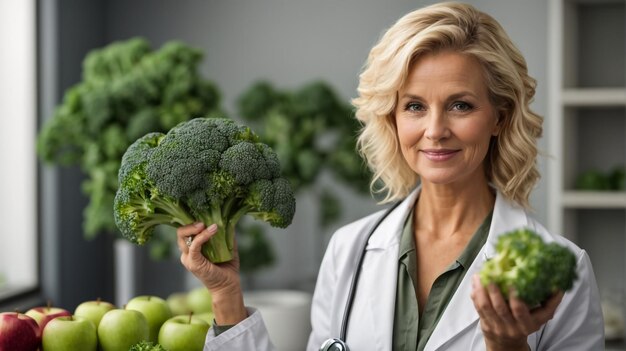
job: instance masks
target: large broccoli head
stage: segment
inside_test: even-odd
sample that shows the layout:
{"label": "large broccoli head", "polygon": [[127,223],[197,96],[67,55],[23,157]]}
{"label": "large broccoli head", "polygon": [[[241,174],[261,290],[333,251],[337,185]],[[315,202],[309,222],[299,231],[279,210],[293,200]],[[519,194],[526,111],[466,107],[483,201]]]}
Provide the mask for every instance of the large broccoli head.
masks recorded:
{"label": "large broccoli head", "polygon": [[554,243],[546,243],[534,231],[523,228],[500,235],[496,244],[496,255],[485,263],[480,272],[481,283],[486,286],[492,283],[496,284],[507,300],[512,291],[515,291],[516,296],[530,306],[534,306],[543,302],[557,291],[566,291],[572,288],[574,282],[577,278],[576,267],[576,257],[568,248]]}
{"label": "large broccoli head", "polygon": [[247,127],[238,125],[230,119],[210,118],[197,118],[177,125],[165,135],[156,133],[149,134],[138,140],[125,152],[119,175],[120,187],[117,193],[115,209],[117,225],[128,239],[139,244],[147,242],[151,235],[151,228],[159,224],[178,226],[198,221],[218,225],[218,234],[202,248],[203,254],[213,262],[223,262],[232,259],[235,225],[243,215],[249,214],[274,226],[284,228],[291,223],[295,210],[295,200],[292,188],[287,180],[281,177],[280,164],[276,155],[270,147],[260,142],[257,136]]}

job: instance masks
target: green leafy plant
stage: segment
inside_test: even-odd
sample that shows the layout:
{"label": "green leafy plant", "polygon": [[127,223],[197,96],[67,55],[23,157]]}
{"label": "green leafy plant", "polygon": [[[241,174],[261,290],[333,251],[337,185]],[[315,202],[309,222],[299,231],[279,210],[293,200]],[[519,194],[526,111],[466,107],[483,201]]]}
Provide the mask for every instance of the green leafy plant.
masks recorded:
{"label": "green leafy plant", "polygon": [[218,232],[210,241],[203,245],[202,252],[209,260],[216,263],[228,261],[233,258],[235,227],[241,217],[247,214],[264,221],[276,227],[285,228],[291,223],[295,210],[295,198],[288,180],[282,177],[280,165],[276,154],[247,127],[239,125],[229,119],[211,118],[198,118],[179,124],[167,133],[149,133],[135,141],[124,154],[119,172],[119,188],[115,196],[114,213],[116,224],[124,236],[133,243],[143,244],[149,241],[156,225],[168,225],[176,227],[197,222],[218,225]]}
{"label": "green leafy plant", "polygon": [[616,166],[609,172],[603,172],[593,169],[580,173],[576,179],[575,188],[579,190],[592,191],[624,191],[626,182],[625,170],[623,166]]}
{"label": "green leafy plant", "polygon": [[[277,89],[267,81],[261,81],[254,84],[237,99],[239,115],[254,127],[263,141],[275,150],[282,166],[283,176],[290,180],[296,193],[312,188],[318,201],[320,211],[318,221],[323,228],[330,226],[340,217],[342,209],[341,202],[333,191],[320,184],[321,175],[326,172],[330,173],[340,182],[360,193],[368,193],[369,189],[370,174],[356,150],[356,136],[361,126],[353,115],[351,106],[341,101],[337,95],[329,85],[321,81],[312,82],[294,91]],[[250,272],[264,264],[258,257],[254,258],[255,262],[247,262],[253,256],[241,254],[242,271]],[[261,231],[257,230],[254,235],[253,247],[259,250],[265,250],[269,247]],[[248,235],[244,230],[242,236]]]}
{"label": "green leafy plant", "polygon": [[369,187],[369,172],[356,151],[356,135],[361,126],[353,115],[351,107],[347,103],[342,103],[329,85],[320,81],[311,83],[294,92],[277,90],[270,83],[261,81],[256,83],[240,96],[238,103],[239,114],[253,125],[263,140],[275,150],[283,166],[283,171],[297,190],[314,184],[322,170],[329,170],[348,185],[359,191],[367,191]]}
{"label": "green leafy plant", "polygon": [[181,122],[195,117],[216,115],[219,110],[219,93],[214,84],[200,76],[197,68],[203,57],[202,52],[177,41],[168,42],[157,50],[153,50],[148,42],[141,38],[133,38],[125,41],[115,42],[103,48],[91,51],[83,61],[82,81],[73,86],[66,91],[62,102],[56,109],[53,116],[43,126],[38,136],[37,149],[41,159],[51,164],[66,165],[78,165],[87,176],[82,185],[82,190],[89,198],[89,202],[83,213],[83,227],[86,238],[94,238],[99,232],[116,232],[113,216],[113,200],[118,187],[117,176],[122,155],[132,142],[149,132],[166,132]]}

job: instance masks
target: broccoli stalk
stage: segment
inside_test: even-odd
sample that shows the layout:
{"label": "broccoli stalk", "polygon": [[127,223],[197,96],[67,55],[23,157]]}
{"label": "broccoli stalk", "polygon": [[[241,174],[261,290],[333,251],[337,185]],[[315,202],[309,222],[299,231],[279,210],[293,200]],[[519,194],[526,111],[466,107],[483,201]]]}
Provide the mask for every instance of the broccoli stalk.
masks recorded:
{"label": "broccoli stalk", "polygon": [[281,228],[289,226],[295,212],[295,199],[290,183],[280,175],[280,166],[277,156],[270,147],[258,141],[258,137],[248,127],[236,125],[232,120],[213,118],[198,118],[182,123],[165,134],[151,133],[139,139],[129,147],[123,157],[119,175],[120,187],[116,195],[115,210],[116,223],[125,237],[141,245],[151,238],[153,227],[160,224],[178,226],[200,221],[208,225],[217,224],[218,230],[215,236],[202,247],[202,254],[214,263],[229,261],[233,258],[235,227],[240,218],[247,214]]}
{"label": "broccoli stalk", "polygon": [[479,274],[481,282],[486,287],[494,282],[507,300],[513,290],[516,296],[530,306],[535,306],[542,303],[557,291],[566,291],[572,288],[574,282],[577,278],[576,267],[576,256],[567,248],[554,243],[546,243],[534,232],[528,229],[520,229],[500,235],[496,244],[496,255],[485,263]]}
{"label": "broccoli stalk", "polygon": [[211,238],[210,242],[202,247],[201,251],[204,256],[212,262],[225,262],[231,260],[233,256],[235,233],[235,227],[238,220],[245,214],[245,210],[231,214],[230,208],[235,199],[231,199],[223,204],[224,209],[218,204],[206,211],[196,211],[196,216],[201,222],[209,224],[217,224],[217,233]]}

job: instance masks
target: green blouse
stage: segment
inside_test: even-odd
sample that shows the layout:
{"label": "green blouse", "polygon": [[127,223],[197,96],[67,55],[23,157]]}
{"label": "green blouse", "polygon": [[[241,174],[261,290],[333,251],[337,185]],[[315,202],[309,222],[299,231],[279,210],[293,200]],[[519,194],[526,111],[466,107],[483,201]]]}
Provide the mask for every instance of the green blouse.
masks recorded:
{"label": "green blouse", "polygon": [[413,210],[405,222],[401,238],[399,250],[398,274],[393,333],[393,350],[423,350],[445,309],[457,289],[467,270],[485,243],[487,238],[491,223],[492,213],[489,214],[474,234],[464,250],[460,255],[433,283],[425,306],[420,318],[416,294],[417,270],[417,261],[413,225]]}

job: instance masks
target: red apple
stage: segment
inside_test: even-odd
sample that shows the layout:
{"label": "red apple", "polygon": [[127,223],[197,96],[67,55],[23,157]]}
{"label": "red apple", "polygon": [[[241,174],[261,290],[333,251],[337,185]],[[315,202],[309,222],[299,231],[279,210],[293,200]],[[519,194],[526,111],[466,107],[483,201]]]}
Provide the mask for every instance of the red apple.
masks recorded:
{"label": "red apple", "polygon": [[43,332],[44,328],[49,321],[55,318],[63,316],[72,316],[72,314],[66,310],[61,308],[56,307],[52,307],[50,305],[43,307],[36,307],[29,310],[25,314],[27,315],[35,320],[39,326],[41,331],[40,336],[42,332]]}
{"label": "red apple", "polygon": [[34,351],[38,349],[41,339],[40,329],[36,321],[32,318],[24,314],[13,312],[7,312],[3,313],[0,313],[0,350],[23,351]]}

